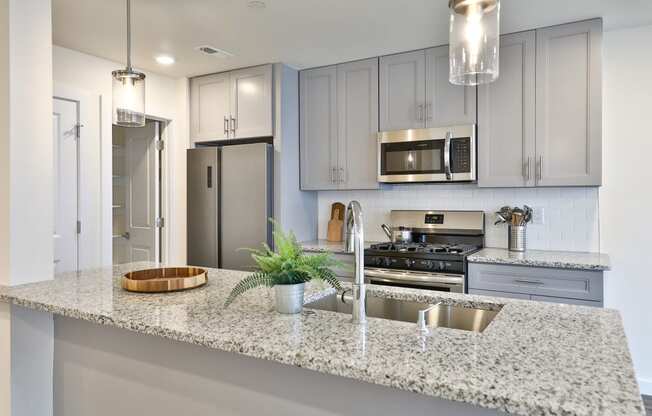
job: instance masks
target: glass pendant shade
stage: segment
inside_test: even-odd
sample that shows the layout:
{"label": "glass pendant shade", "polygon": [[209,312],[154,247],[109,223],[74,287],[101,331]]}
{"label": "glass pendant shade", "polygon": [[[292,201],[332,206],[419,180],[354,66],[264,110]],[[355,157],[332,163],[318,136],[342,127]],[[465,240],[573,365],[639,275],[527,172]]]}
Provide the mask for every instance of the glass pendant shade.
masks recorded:
{"label": "glass pendant shade", "polygon": [[449,4],[450,12],[450,67],[449,80],[452,84],[469,86],[490,83],[496,80],[499,75],[499,34],[500,0],[450,0]]}
{"label": "glass pendant shade", "polygon": [[133,70],[131,64],[131,0],[126,0],[127,34],[127,64],[125,69],[121,70],[116,70],[112,72],[113,83],[112,100],[113,104],[112,121],[114,125],[126,127],[145,127],[145,74]]}
{"label": "glass pendant shade", "polygon": [[125,127],[141,127],[145,126],[145,74],[129,69],[117,70],[112,72],[113,80],[113,124]]}

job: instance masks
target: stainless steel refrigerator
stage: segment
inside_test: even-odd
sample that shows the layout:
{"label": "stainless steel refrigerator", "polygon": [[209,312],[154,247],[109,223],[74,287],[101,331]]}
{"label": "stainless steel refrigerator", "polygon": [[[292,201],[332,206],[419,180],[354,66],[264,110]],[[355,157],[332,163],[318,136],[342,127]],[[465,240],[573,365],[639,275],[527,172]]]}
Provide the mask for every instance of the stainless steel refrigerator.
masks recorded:
{"label": "stainless steel refrigerator", "polygon": [[272,244],[272,224],[268,221],[273,215],[273,148],[270,143],[249,144],[189,149],[187,153],[187,261],[189,265],[240,270],[251,270],[254,264],[249,253],[241,248],[260,248],[262,243]]}

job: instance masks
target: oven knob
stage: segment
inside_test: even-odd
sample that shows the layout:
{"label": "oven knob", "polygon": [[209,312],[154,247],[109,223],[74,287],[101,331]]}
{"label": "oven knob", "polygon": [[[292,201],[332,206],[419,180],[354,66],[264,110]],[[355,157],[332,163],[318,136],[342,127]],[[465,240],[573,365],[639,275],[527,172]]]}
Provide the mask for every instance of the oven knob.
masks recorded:
{"label": "oven knob", "polygon": [[443,261],[439,261],[439,262],[438,266],[439,270],[444,270],[445,268],[445,263]]}
{"label": "oven knob", "polygon": [[386,267],[390,267],[392,264],[391,258],[387,257],[386,259],[385,257],[382,261]]}
{"label": "oven knob", "polygon": [[415,263],[412,260],[408,259],[404,259],[404,263],[405,267],[409,268]]}

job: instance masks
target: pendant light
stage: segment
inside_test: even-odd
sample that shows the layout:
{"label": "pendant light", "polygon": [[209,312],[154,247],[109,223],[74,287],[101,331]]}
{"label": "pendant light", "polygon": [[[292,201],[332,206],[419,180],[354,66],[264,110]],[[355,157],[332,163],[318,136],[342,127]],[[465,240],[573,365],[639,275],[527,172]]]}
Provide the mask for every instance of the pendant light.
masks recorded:
{"label": "pendant light", "polygon": [[126,68],[122,70],[112,71],[113,83],[113,124],[118,126],[129,127],[141,127],[145,126],[145,74],[133,70],[131,63],[131,0],[126,0],[127,10],[127,61]]}
{"label": "pendant light", "polygon": [[496,80],[499,74],[499,34],[500,0],[449,0],[450,16],[450,67],[449,80],[452,84],[469,86],[490,83]]}

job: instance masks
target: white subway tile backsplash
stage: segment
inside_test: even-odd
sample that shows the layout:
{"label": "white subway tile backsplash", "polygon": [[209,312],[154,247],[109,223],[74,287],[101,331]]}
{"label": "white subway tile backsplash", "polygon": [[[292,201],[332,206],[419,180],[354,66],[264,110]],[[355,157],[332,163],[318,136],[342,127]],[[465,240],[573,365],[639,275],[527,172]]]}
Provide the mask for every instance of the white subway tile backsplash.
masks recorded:
{"label": "white subway tile backsplash", "polygon": [[341,202],[345,204],[354,199],[360,202],[364,211],[366,240],[384,241],[386,237],[380,228],[380,224],[389,222],[389,214],[392,209],[404,209],[481,210],[486,212],[486,245],[492,247],[507,247],[507,232],[506,225],[494,226],[494,212],[504,205],[517,206],[527,205],[545,209],[545,225],[532,224],[528,226],[528,247],[533,249],[587,251],[599,251],[599,209],[597,188],[479,188],[473,185],[384,185],[380,191],[319,191],[319,237],[325,239],[330,212],[330,207],[333,202]]}

